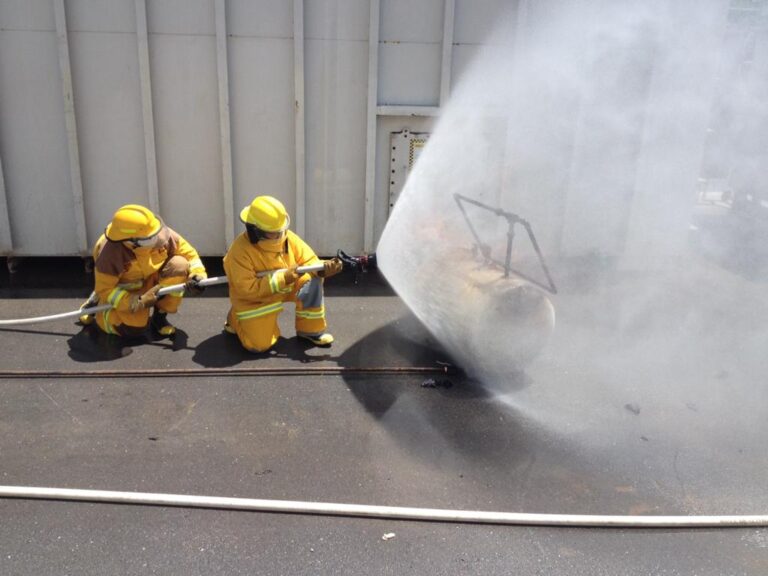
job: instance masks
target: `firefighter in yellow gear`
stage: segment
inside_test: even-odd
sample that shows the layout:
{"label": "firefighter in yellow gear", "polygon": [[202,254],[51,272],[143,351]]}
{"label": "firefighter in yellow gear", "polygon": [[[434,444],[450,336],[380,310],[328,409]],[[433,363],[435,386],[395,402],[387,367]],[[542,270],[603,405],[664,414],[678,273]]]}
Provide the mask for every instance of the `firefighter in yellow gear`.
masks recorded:
{"label": "firefighter in yellow gear", "polygon": [[[241,211],[240,218],[247,230],[235,239],[224,258],[224,269],[228,279],[231,306],[225,326],[226,331],[237,335],[242,345],[251,352],[263,352],[272,347],[280,336],[278,317],[286,302],[295,302],[295,327],[297,336],[307,340],[318,346],[330,346],[334,339],[327,331],[323,290],[323,280],[342,271],[342,262],[336,259],[321,261],[307,243],[289,229],[290,218],[283,204],[272,196],[259,196]],[[299,274],[297,267],[324,264],[323,270],[313,274]]]}
{"label": "firefighter in yellow gear", "polygon": [[[146,207],[138,205],[126,205],[117,210],[102,236],[98,239],[93,250],[95,283],[94,292],[82,308],[109,303],[113,308],[95,314],[95,323],[105,333],[128,337],[142,335],[149,325],[161,336],[172,336],[177,329],[167,321],[167,314],[178,311],[185,289],[158,298],[157,292],[163,287],[185,283],[186,293],[197,294],[204,290],[198,283],[207,277],[205,268],[195,248]],[[79,318],[82,324],[93,324],[94,316],[83,315]],[[151,307],[154,311],[150,318]]]}

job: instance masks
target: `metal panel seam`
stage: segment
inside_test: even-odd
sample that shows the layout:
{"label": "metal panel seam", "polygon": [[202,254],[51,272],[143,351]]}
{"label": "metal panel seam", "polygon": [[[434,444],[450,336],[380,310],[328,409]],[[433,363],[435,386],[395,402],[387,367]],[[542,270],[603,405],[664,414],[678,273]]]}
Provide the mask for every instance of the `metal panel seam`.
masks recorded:
{"label": "metal panel seam", "polygon": [[364,251],[369,252],[373,250],[375,198],[375,172],[376,150],[378,83],[378,59],[380,12],[380,0],[370,0],[369,52],[368,81],[367,123],[366,144],[366,173],[365,196],[364,231]]}
{"label": "metal panel seam", "polygon": [[228,70],[226,7],[225,0],[216,0],[215,7],[218,82],[220,129],[220,136],[222,171],[222,181],[224,202],[225,236],[225,244],[227,248],[234,240],[234,201],[231,146],[230,104]]}
{"label": "metal panel seam", "polygon": [[138,61],[139,66],[143,121],[148,200],[149,206],[156,213],[160,211],[158,178],[157,171],[154,118],[151,88],[151,76],[149,55],[147,17],[146,6],[146,0],[135,0],[135,4],[137,31]]}
{"label": "metal panel seam", "polygon": [[54,5],[59,61],[64,109],[66,135],[70,166],[70,179],[74,204],[74,214],[76,223],[77,247],[82,256],[88,255],[88,251],[80,160],[72,81],[70,56],[64,0],[54,0]]}
{"label": "metal panel seam", "polygon": [[306,155],[305,112],[304,32],[304,0],[294,0],[294,53],[295,139],[296,203],[296,231],[301,236],[305,236],[306,218],[306,170],[305,159]]}

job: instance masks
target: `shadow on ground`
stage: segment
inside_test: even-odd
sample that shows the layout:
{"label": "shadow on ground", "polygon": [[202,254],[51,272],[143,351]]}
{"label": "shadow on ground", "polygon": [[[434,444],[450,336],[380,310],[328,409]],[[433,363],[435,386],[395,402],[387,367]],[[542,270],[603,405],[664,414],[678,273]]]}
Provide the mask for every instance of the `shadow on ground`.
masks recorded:
{"label": "shadow on ground", "polygon": [[[380,365],[395,368],[429,367],[439,369],[434,373],[415,374],[406,370],[400,376],[396,370],[386,376],[344,375],[344,381],[357,400],[402,447],[423,462],[439,465],[448,451],[474,461],[499,461],[506,467],[529,461],[530,436],[526,431],[525,418],[493,401],[492,394],[453,365],[451,358],[415,317],[409,314],[369,334],[347,349],[339,359],[339,365],[352,367]],[[510,385],[518,389],[528,385],[530,380],[523,374],[511,375]]]}
{"label": "shadow on ground", "polygon": [[176,335],[171,339],[157,335],[148,330],[144,335],[131,338],[122,338],[104,333],[96,325],[90,325],[82,328],[80,332],[69,338],[67,342],[69,347],[68,356],[74,361],[84,363],[98,362],[116,360],[132,354],[133,348],[139,346],[150,345],[177,350],[187,349],[188,335],[183,330],[177,329]]}
{"label": "shadow on ground", "polygon": [[[290,338],[280,337],[275,345],[268,351],[261,353],[248,352],[240,343],[237,336],[222,332],[201,342],[195,349],[193,360],[196,364],[209,368],[222,368],[234,366],[243,362],[274,358],[279,359],[288,359],[296,362],[303,363],[326,361],[335,359],[331,350],[316,348],[311,344],[295,336]],[[313,354],[307,354],[311,350],[316,352]],[[318,350],[324,351],[318,354]]]}

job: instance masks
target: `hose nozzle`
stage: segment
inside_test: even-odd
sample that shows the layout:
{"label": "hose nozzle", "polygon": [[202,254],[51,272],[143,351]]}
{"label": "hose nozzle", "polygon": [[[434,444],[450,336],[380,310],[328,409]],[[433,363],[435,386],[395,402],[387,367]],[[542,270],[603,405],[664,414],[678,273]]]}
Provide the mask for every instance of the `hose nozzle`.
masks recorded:
{"label": "hose nozzle", "polygon": [[351,256],[340,249],[337,252],[337,257],[343,262],[343,271],[351,270],[356,273],[362,273],[377,269],[377,259],[375,253],[365,254],[358,256]]}

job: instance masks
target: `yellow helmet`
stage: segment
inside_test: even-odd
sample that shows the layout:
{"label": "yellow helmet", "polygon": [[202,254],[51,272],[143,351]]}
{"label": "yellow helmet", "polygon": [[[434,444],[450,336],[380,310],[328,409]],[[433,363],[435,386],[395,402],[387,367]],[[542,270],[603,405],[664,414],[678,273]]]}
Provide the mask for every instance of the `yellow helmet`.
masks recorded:
{"label": "yellow helmet", "polygon": [[105,233],[107,239],[117,242],[134,239],[145,239],[154,236],[161,230],[163,225],[161,220],[151,211],[145,207],[131,204],[123,206],[116,211],[111,222],[107,227]]}
{"label": "yellow helmet", "polygon": [[287,229],[290,222],[289,216],[283,204],[275,198],[270,196],[257,196],[250,205],[245,207],[240,214],[240,218],[243,223],[255,226],[259,229],[268,232],[279,232]]}

